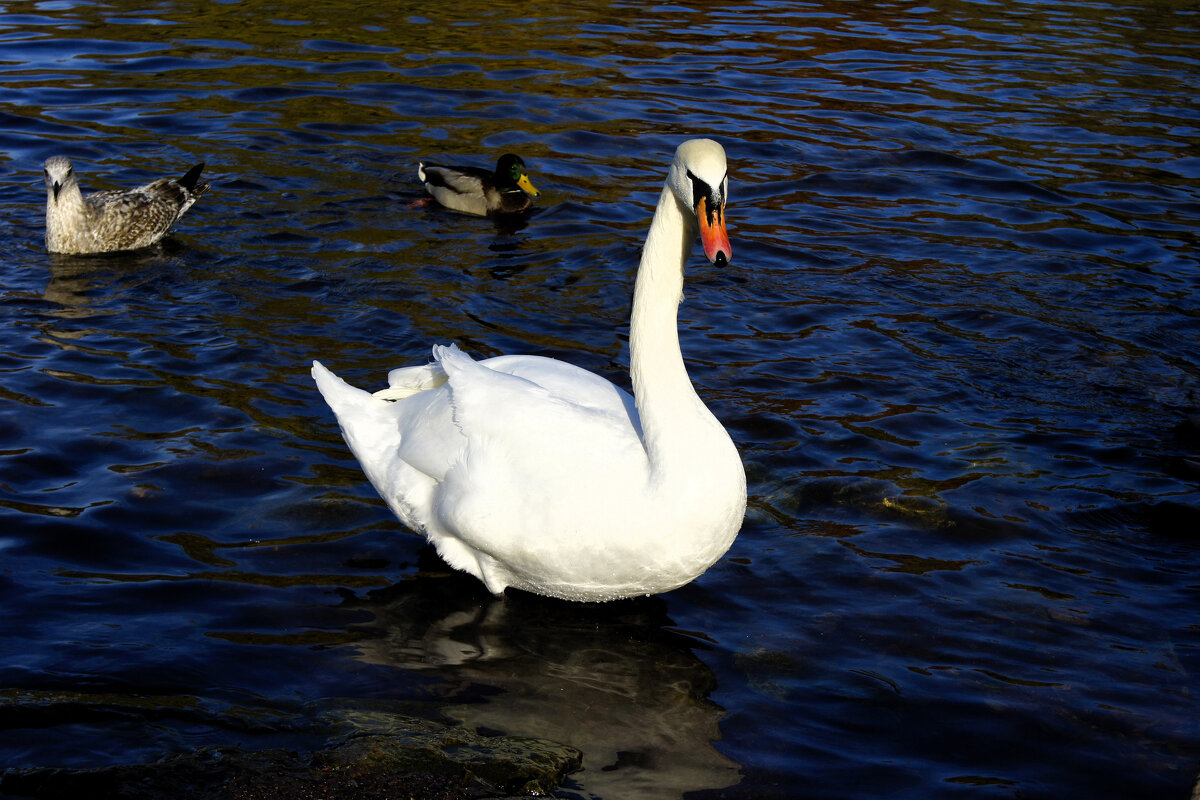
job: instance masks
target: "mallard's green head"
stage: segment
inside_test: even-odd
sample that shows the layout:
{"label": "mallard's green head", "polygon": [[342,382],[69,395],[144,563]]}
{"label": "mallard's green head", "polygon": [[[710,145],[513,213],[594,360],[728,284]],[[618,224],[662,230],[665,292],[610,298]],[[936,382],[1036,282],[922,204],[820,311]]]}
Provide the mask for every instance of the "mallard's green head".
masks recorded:
{"label": "mallard's green head", "polygon": [[533,197],[537,197],[540,193],[529,180],[523,160],[515,154],[509,153],[504,155],[498,160],[495,174],[498,186],[505,188],[516,187]]}

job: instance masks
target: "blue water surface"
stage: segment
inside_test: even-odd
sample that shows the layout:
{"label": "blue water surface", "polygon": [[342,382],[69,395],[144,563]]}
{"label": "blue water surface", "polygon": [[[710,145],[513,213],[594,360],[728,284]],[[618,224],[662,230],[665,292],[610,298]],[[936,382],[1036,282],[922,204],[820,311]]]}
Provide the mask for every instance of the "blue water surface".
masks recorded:
{"label": "blue water surface", "polygon": [[[321,714],[334,707],[390,708],[494,734],[546,737],[581,749],[584,765],[557,794],[563,798],[1187,798],[1200,770],[1200,273],[1196,231],[1200,220],[1200,11],[1188,3],[898,2],[607,3],[286,4],[164,2],[137,9],[92,3],[12,2],[0,9],[0,239],[5,267],[0,309],[0,765],[85,767],[147,762],[207,745],[303,749],[322,745]],[[697,390],[734,437],[747,467],[747,521],[729,553],[696,582],[667,595],[592,607],[512,593],[500,600],[444,563],[391,516],[352,458],[307,372],[314,357],[360,387],[382,387],[388,368],[425,362],[432,344],[454,342],[478,357],[521,352],[564,358],[628,387],[628,308],[640,248],[674,147],[690,136],[716,137],[729,153],[733,264],[719,270],[694,252],[679,321],[682,346]],[[204,162],[212,187],[159,248],[85,259],[44,253],[41,161],[58,152],[72,157],[86,191],[134,185]],[[424,157],[488,167],[504,151],[520,152],[542,194],[528,219],[499,224],[424,206],[415,163]]]}

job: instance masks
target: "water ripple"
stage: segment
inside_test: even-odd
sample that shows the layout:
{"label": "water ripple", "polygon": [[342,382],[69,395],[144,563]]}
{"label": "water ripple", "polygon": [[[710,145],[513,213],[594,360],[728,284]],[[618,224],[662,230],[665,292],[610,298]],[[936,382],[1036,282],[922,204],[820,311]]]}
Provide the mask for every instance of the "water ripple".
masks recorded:
{"label": "water ripple", "polygon": [[[90,4],[11,3],[0,16],[0,143],[0,236],[8,255],[0,305],[0,589],[5,647],[0,744],[5,763],[77,766],[156,756],[202,743],[297,746],[317,723],[313,704],[402,698],[475,727],[533,736],[528,720],[583,720],[553,730],[585,751],[585,765],[561,796],[792,796],[948,797],[969,790],[1020,796],[1184,796],[1196,778],[1197,520],[1200,515],[1198,160],[1196,17],[1186,7],[1024,2],[681,4],[528,4],[520,11],[468,2],[410,12],[334,2],[324,13],[257,1],[131,9]],[[694,382],[744,453],[751,495],[746,526],[729,555],[692,586],[630,606],[570,609],[520,595],[495,603],[398,527],[359,471],[305,372],[315,356],[364,387],[452,339],[478,355],[525,351],[568,359],[627,386],[630,281],[670,151],[692,134],[718,137],[730,153],[732,266],[690,265],[679,334]],[[151,180],[203,160],[213,187],[158,250],[89,259],[42,253],[42,159],[59,151],[73,157],[86,191]],[[488,166],[505,150],[522,152],[542,193],[531,217],[511,226],[419,206],[414,162],[428,156]],[[145,690],[164,698],[158,706],[112,700]]]}

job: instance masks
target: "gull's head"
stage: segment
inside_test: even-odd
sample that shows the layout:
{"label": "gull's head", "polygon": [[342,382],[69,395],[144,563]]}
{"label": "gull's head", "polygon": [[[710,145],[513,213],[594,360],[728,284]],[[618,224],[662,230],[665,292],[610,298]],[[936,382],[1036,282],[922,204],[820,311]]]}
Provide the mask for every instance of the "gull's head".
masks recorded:
{"label": "gull's head", "polygon": [[728,170],[724,149],[719,143],[708,139],[692,139],[682,143],[677,149],[668,178],[668,184],[679,201],[692,210],[697,219],[706,257],[717,266],[724,266],[731,260],[732,252],[726,229],[724,211],[728,193]]}
{"label": "gull's head", "polygon": [[69,159],[64,156],[52,156],[44,162],[44,177],[49,199],[56,202],[63,187],[76,180],[72,164]]}

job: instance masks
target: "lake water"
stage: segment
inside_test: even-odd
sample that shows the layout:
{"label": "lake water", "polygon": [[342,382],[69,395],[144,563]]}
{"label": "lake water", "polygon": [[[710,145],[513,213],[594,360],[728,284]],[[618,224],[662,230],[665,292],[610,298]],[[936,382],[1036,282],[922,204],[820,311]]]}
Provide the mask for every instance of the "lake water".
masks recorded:
{"label": "lake water", "polygon": [[[85,766],[142,762],[207,745],[304,748],[319,743],[321,710],[348,705],[394,708],[487,732],[550,738],[582,749],[585,764],[558,793],[561,798],[1187,798],[1200,766],[1200,116],[1200,8],[1186,2],[674,3],[290,4],[161,2],[136,9],[76,2],[13,2],[0,9],[0,236],[5,271],[0,306],[0,766]],[[729,553],[696,582],[667,595],[592,607],[518,594],[495,600],[398,525],[364,478],[307,373],[315,357],[358,386],[381,387],[388,368],[425,362],[432,344],[454,341],[478,357],[518,351],[564,358],[627,386],[629,298],[642,241],[674,146],[697,134],[721,140],[730,159],[732,265],[718,270],[694,251],[680,321],[683,350],[699,392],[740,446],[750,483],[747,521]],[[44,253],[41,161],[58,152],[72,157],[86,191],[133,185],[206,161],[211,188],[162,247],[133,254],[73,259]],[[522,154],[541,193],[531,217],[510,226],[421,206],[415,161],[429,157],[486,166],[506,150]]]}

